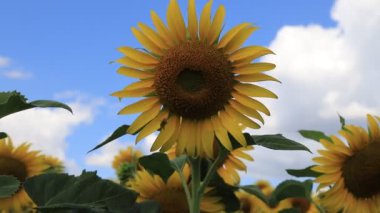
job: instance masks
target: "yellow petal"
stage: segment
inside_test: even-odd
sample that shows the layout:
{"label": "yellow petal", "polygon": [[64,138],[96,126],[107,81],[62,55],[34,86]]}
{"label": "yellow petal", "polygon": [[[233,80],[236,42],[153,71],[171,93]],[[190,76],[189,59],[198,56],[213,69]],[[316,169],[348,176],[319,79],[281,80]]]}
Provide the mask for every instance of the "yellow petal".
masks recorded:
{"label": "yellow petal", "polygon": [[256,85],[250,84],[245,84],[239,83],[234,86],[234,89],[243,94],[249,96],[256,97],[275,98],[277,99],[278,97],[277,95],[270,91],[262,87]]}
{"label": "yellow petal", "polygon": [[210,0],[204,7],[202,11],[200,19],[199,34],[200,40],[203,41],[207,39],[207,37],[211,24],[211,9],[213,1],[214,0]]}
{"label": "yellow petal", "polygon": [[178,4],[176,0],[171,0],[169,4],[168,10],[167,13],[167,21],[170,32],[175,35],[178,41],[185,41],[186,39],[186,29],[183,17],[180,9]]}
{"label": "yellow petal", "polygon": [[256,73],[258,74],[253,74],[243,75],[235,76],[234,79],[238,81],[247,82],[252,82],[269,81],[275,81],[281,83],[279,80],[271,76],[261,73]]}
{"label": "yellow petal", "polygon": [[213,158],[214,152],[213,153],[214,145],[214,133],[213,128],[211,122],[207,119],[206,119],[202,122],[201,135],[201,141],[203,148],[204,151],[209,158]]}
{"label": "yellow petal", "polygon": [[194,121],[189,121],[188,123],[188,127],[187,131],[189,132],[188,135],[189,138],[186,145],[186,153],[190,156],[194,156],[196,155],[196,151],[197,147],[196,148],[197,140],[196,142],[197,134],[197,123]]}
{"label": "yellow petal", "polygon": [[[242,158],[249,161],[253,161],[254,159],[248,154],[241,151],[237,152],[235,152],[235,149],[233,155],[237,157]],[[253,148],[252,146],[248,146],[248,147],[252,147]]]}
{"label": "yellow petal", "polygon": [[196,40],[198,37],[198,22],[196,12],[195,0],[189,0],[188,9],[188,30],[190,34],[190,36],[192,40]]}
{"label": "yellow petal", "polygon": [[255,74],[270,70],[274,69],[276,67],[275,64],[269,63],[252,63],[254,64],[250,64],[237,68],[235,68],[232,72],[236,74]]}
{"label": "yellow petal", "polygon": [[157,150],[171,138],[175,131],[179,122],[179,120],[177,116],[171,116],[168,120],[167,124],[165,125],[156,139],[152,146],[150,150],[152,152]]}
{"label": "yellow petal", "polygon": [[[174,129],[174,132],[171,138],[164,144],[162,146],[160,149],[160,152],[166,152],[170,149],[176,144],[179,134],[180,130],[179,126],[178,124],[177,128]],[[180,120],[180,118],[178,118],[176,119]],[[179,125],[179,122],[178,123]]]}
{"label": "yellow petal", "polygon": [[251,25],[249,24],[251,23],[243,23],[234,27],[230,30],[223,36],[218,44],[218,48],[222,48],[226,47],[237,34],[243,29]]}
{"label": "yellow petal", "polygon": [[227,130],[237,141],[239,143],[243,146],[247,146],[245,138],[239,127],[238,127],[234,121],[234,119],[228,115],[225,111],[221,111],[220,114],[219,118],[220,118],[222,124]]}
{"label": "yellow petal", "polygon": [[138,23],[139,28],[140,28],[142,33],[154,43],[160,48],[163,49],[168,49],[169,47],[166,43],[163,38],[161,38],[159,34],[151,28],[145,24],[141,23]]}
{"label": "yellow petal", "polygon": [[234,157],[229,158],[228,160],[233,166],[235,168],[242,171],[246,171],[247,170],[247,166],[240,160]]}
{"label": "yellow petal", "polygon": [[185,151],[185,149],[189,140],[189,131],[187,131],[188,129],[189,123],[190,121],[186,119],[182,119],[181,121],[180,128],[180,132],[178,137],[178,141],[176,149],[176,154],[179,155],[183,154]]}
{"label": "yellow petal", "polygon": [[139,116],[136,119],[127,130],[128,133],[133,134],[135,133],[148,123],[158,115],[161,109],[161,104],[159,103],[157,103],[150,109],[144,112]]}
{"label": "yellow petal", "polygon": [[340,167],[338,166],[322,165],[324,166],[315,166],[311,169],[314,171],[320,172],[323,173],[334,173],[339,171],[340,169]]}
{"label": "yellow petal", "polygon": [[236,99],[235,100],[243,105],[256,110],[262,112],[267,115],[269,116],[270,115],[270,111],[269,110],[265,105],[260,102],[245,95],[237,93],[238,92],[232,92],[232,96]]}
{"label": "yellow petal", "polygon": [[118,97],[118,98],[133,97],[142,97],[150,94],[154,92],[155,90],[155,89],[151,87],[146,87],[148,88],[144,88],[132,90],[124,90],[118,91],[114,93],[111,94],[111,96]]}
{"label": "yellow petal", "polygon": [[163,110],[152,120],[141,130],[136,138],[136,143],[140,141],[142,139],[156,131],[161,127],[162,122],[166,120],[168,116],[168,111],[164,110]]}
{"label": "yellow petal", "polygon": [[121,110],[120,110],[118,114],[132,114],[145,111],[149,109],[155,104],[160,101],[158,97],[149,97],[151,98],[146,98],[132,104],[125,107]]}
{"label": "yellow petal", "polygon": [[128,57],[123,57],[115,61],[116,62],[128,67],[136,68],[147,69],[152,69],[156,67],[156,65],[154,64],[145,64],[134,60]]}
{"label": "yellow petal", "polygon": [[256,110],[245,106],[234,100],[231,100],[230,103],[232,108],[244,115],[248,115],[250,117],[255,118],[260,121],[264,124],[264,119]]}
{"label": "yellow petal", "polygon": [[211,45],[212,45],[219,36],[221,32],[223,25],[224,18],[226,14],[225,8],[222,4],[217,10],[210,28],[208,33],[207,40],[208,44]]}
{"label": "yellow petal", "polygon": [[330,184],[336,182],[341,176],[341,172],[337,173],[322,175],[320,176],[315,179],[315,182],[319,183],[323,183]]}
{"label": "yellow petal", "polygon": [[153,78],[155,73],[147,71],[142,71],[140,70],[127,67],[121,67],[117,70],[117,74],[118,73],[122,75],[134,78],[144,79],[149,78]]}
{"label": "yellow petal", "polygon": [[264,47],[260,46],[247,46],[236,51],[229,56],[229,58],[231,61],[235,61],[244,59],[249,58],[252,60],[268,54],[272,54],[274,53],[270,50]]}
{"label": "yellow petal", "polygon": [[124,90],[133,90],[146,88],[150,88],[152,87],[154,83],[154,79],[143,79],[145,80],[141,80],[133,83],[125,87]]}
{"label": "yellow petal", "polygon": [[380,139],[380,135],[379,126],[376,120],[371,115],[367,115],[368,124],[372,140],[373,139]]}
{"label": "yellow petal", "polygon": [[166,44],[170,45],[168,46],[172,46],[175,44],[174,39],[167,28],[164,23],[154,11],[151,11],[151,17],[154,25],[157,30],[159,35],[165,40]]}
{"label": "yellow petal", "polygon": [[154,57],[153,56],[130,47],[124,46],[126,47],[122,47],[118,48],[118,50],[133,60],[143,64],[155,65],[159,63],[159,61]]}
{"label": "yellow petal", "polygon": [[132,28],[132,32],[139,42],[147,49],[151,52],[155,54],[160,56],[163,55],[163,49],[162,49],[158,46],[151,40],[147,37],[140,31],[137,29],[133,27]]}
{"label": "yellow petal", "polygon": [[237,33],[225,47],[224,50],[226,53],[230,53],[235,51],[239,48],[241,47],[241,46],[248,38],[257,28],[250,26],[249,26],[239,30],[241,31]]}
{"label": "yellow petal", "polygon": [[217,116],[213,116],[212,118],[211,116],[211,120],[215,134],[218,139],[226,149],[231,150],[232,150],[232,145],[229,139],[227,130],[224,128],[219,119]]}
{"label": "yellow petal", "polygon": [[[245,126],[254,129],[259,129],[260,127],[261,126],[247,117],[242,113],[230,106],[226,106],[225,108],[227,113],[233,118],[234,118],[236,123],[241,123]],[[257,111],[256,113],[258,114]]]}

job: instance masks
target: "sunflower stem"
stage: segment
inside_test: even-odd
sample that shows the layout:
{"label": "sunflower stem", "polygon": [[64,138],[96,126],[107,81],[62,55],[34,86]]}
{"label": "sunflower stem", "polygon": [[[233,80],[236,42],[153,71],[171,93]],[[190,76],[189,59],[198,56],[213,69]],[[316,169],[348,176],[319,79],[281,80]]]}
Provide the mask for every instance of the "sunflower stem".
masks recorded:
{"label": "sunflower stem", "polygon": [[227,150],[223,149],[221,149],[217,157],[213,163],[212,164],[206,175],[206,176],[203,181],[200,185],[199,192],[200,196],[202,196],[207,186],[215,174],[217,170],[223,162],[229,152]]}
{"label": "sunflower stem", "polygon": [[192,188],[191,193],[192,191],[192,196],[190,208],[190,213],[199,213],[200,211],[200,202],[202,194],[199,192],[201,181],[201,159],[200,157],[192,158],[194,157],[189,157],[190,166],[191,166],[192,175],[192,179],[191,184],[192,182]]}
{"label": "sunflower stem", "polygon": [[184,189],[186,195],[187,201],[187,203],[190,209],[190,213],[191,212],[192,204],[192,199],[188,185],[186,182],[186,180],[183,174],[183,172],[179,172],[180,177],[182,186]]}

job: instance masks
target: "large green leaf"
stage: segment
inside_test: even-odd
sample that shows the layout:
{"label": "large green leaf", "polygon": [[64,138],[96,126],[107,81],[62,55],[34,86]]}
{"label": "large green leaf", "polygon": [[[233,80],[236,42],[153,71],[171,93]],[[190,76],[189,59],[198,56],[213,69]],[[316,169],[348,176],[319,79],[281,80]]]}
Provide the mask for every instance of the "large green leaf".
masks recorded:
{"label": "large green leaf", "polygon": [[305,146],[304,145],[289,139],[280,134],[277,134],[273,135],[253,135],[252,137],[255,144],[271,149],[278,150],[302,150],[307,151],[311,153],[311,151]]}
{"label": "large green leaf", "polygon": [[88,153],[93,151],[113,141],[114,140],[119,138],[127,134],[127,130],[129,127],[129,125],[123,125],[119,127],[107,138],[107,139],[99,144],[88,152]]}
{"label": "large green leaf", "polygon": [[139,158],[139,162],[144,168],[153,173],[158,175],[166,182],[169,177],[173,174],[174,170],[168,157],[166,154],[157,152],[159,153],[154,153],[150,155],[141,157]]}
{"label": "large green leaf", "polygon": [[229,185],[225,183],[223,179],[216,173],[210,182],[209,186],[215,189],[211,192],[212,194],[215,190],[216,196],[217,196],[221,198],[221,202],[224,204],[226,213],[227,212],[234,212],[240,209],[240,202],[238,198],[236,196],[234,192],[239,189],[238,187]]}
{"label": "large green leaf", "polygon": [[321,138],[322,139],[325,139],[329,141],[331,141],[330,137],[329,137],[324,133],[320,131],[308,130],[299,130],[299,132],[303,137],[319,142]]}
{"label": "large green leaf", "polygon": [[104,180],[98,177],[95,172],[84,172],[79,177],[75,177],[67,174],[55,174],[51,173],[32,177],[26,180],[24,187],[27,193],[42,211],[61,210],[75,209],[88,210],[90,212],[113,212],[117,213],[128,212],[137,212],[138,207],[135,202],[137,197],[136,193],[108,180]]}
{"label": "large green leaf", "polygon": [[0,175],[0,199],[10,197],[15,193],[17,192],[17,191],[20,187],[20,182],[16,177],[7,175]]}
{"label": "large green leaf", "polygon": [[47,100],[41,100],[33,101],[28,103],[27,98],[18,92],[15,91],[11,92],[0,92],[0,118],[4,117],[13,113],[37,107],[47,108],[45,107],[61,108],[65,109],[71,112],[72,114],[72,109],[68,106],[65,104],[59,102]]}
{"label": "large green leaf", "polygon": [[315,166],[316,165],[312,165],[312,166],[307,167],[303,169],[287,169],[286,172],[290,175],[297,177],[317,177],[321,175],[321,173],[314,171],[311,168]]}
{"label": "large green leaf", "polygon": [[288,198],[303,198],[309,200],[310,200],[310,191],[309,186],[310,188],[309,182],[302,182],[294,180],[286,180],[279,184],[276,188],[272,194],[270,201],[273,206],[277,205],[280,201],[285,199]]}

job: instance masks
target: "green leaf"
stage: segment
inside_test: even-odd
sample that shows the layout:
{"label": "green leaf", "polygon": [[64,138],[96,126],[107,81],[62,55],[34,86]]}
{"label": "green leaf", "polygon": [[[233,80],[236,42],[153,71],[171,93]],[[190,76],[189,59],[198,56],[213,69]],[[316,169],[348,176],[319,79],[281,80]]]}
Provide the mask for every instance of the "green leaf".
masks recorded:
{"label": "green leaf", "polygon": [[236,211],[240,209],[240,202],[238,198],[236,196],[234,192],[235,191],[239,189],[238,187],[229,185],[225,183],[223,179],[216,173],[213,177],[209,185],[210,187],[214,188],[212,192],[216,192],[217,197],[221,197],[221,201],[220,202],[224,204],[226,213],[227,212],[232,212]]}
{"label": "green leaf", "polygon": [[321,175],[322,173],[317,172],[310,169],[316,165],[312,165],[312,166],[307,167],[303,169],[287,169],[286,172],[290,175],[297,177],[317,177]]}
{"label": "green leaf", "polygon": [[319,142],[321,138],[322,139],[325,139],[332,142],[331,138],[326,135],[324,135],[326,134],[320,131],[306,130],[299,130],[299,132],[303,137]]}
{"label": "green leaf", "polygon": [[0,175],[0,199],[10,197],[17,192],[20,187],[20,182],[16,177],[7,175]]}
{"label": "green leaf", "polygon": [[250,194],[254,195],[258,198],[262,200],[264,203],[268,203],[268,199],[267,198],[263,193],[259,187],[255,185],[247,185],[246,186],[242,186],[238,187]]}
{"label": "green leaf", "polygon": [[280,134],[277,134],[273,135],[255,135],[251,136],[256,144],[270,149],[279,150],[302,150],[307,151],[311,153],[311,151],[305,146],[304,145],[289,139]]}
{"label": "green leaf", "polygon": [[182,155],[178,157],[177,157],[174,159],[170,161],[171,167],[178,172],[183,172],[183,169],[185,165],[187,160],[187,156],[186,155]]}
{"label": "green leaf", "polygon": [[271,199],[272,203],[274,200],[275,204],[274,205],[278,204],[278,202],[287,198],[304,198],[308,200],[310,200],[310,193],[305,183],[299,181],[293,180],[286,180],[278,185],[272,194]]}
{"label": "green leaf", "polygon": [[8,137],[8,135],[4,132],[0,132],[0,139],[2,139]]}
{"label": "green leaf", "polygon": [[26,180],[24,187],[26,191],[33,201],[38,205],[38,209],[47,210],[54,210],[53,213],[60,209],[80,209],[87,210],[91,212],[104,212],[106,211],[118,213],[125,212],[137,212],[135,211],[129,211],[137,208],[135,202],[137,197],[136,193],[108,180],[104,180],[98,177],[95,172],[84,172],[79,177],[75,177],[67,174],[56,174],[50,173],[32,177]]}
{"label": "green leaf", "polygon": [[345,118],[339,114],[338,114],[341,126],[342,129],[344,129],[345,124],[346,126]]}
{"label": "green leaf", "polygon": [[140,165],[141,165],[146,169],[151,172],[158,175],[166,182],[169,177],[173,174],[174,170],[171,166],[171,163],[167,155],[163,153],[153,153],[153,154],[146,156],[140,157],[139,160]]}
{"label": "green leaf", "polygon": [[99,144],[95,147],[89,151],[88,152],[88,153],[93,151],[113,141],[114,140],[119,138],[127,134],[127,130],[129,127],[129,125],[123,125],[119,127],[107,138],[107,139]]}
{"label": "green leaf", "polygon": [[26,98],[21,94],[18,92],[14,91],[12,92],[0,92],[0,118],[4,117],[11,114],[21,111],[37,107],[41,107],[43,108],[47,107],[60,108],[66,109],[72,113],[72,109],[68,106],[62,103],[54,101],[44,100],[33,101],[29,103],[27,103],[27,98]]}

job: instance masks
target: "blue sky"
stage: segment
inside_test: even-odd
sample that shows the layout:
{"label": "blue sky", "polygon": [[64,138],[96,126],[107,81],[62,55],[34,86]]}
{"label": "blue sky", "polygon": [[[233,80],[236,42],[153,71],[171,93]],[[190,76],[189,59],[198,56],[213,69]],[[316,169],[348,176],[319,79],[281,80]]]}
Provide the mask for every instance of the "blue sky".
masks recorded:
{"label": "blue sky", "polygon": [[[19,90],[32,100],[39,99],[53,99],[69,103],[73,102],[79,103],[83,106],[89,105],[91,110],[90,121],[79,122],[72,126],[64,136],[64,140],[67,144],[65,156],[75,161],[80,169],[86,168],[91,170],[98,169],[103,176],[112,176],[112,170],[103,167],[89,166],[85,164],[86,152],[93,147],[120,125],[130,123],[135,116],[118,116],[117,113],[121,107],[133,100],[125,100],[121,103],[115,98],[109,96],[109,94],[122,88],[132,81],[115,73],[118,65],[108,63],[122,56],[115,49],[121,46],[140,47],[130,30],[131,26],[136,26],[138,21],[151,25],[150,10],[155,10],[161,17],[165,17],[165,13],[168,1],[75,1],[71,0],[63,1],[33,1],[3,0],[0,9],[0,57],[7,59],[7,63],[0,64],[0,91]],[[261,28],[248,40],[247,44],[270,46],[285,26],[305,26],[316,25],[327,30],[337,27],[337,22],[331,18],[331,11],[335,2],[329,0],[309,1],[297,0],[279,1],[272,0],[238,1],[214,0],[214,11],[219,4],[224,4],[227,11],[225,29],[229,29],[236,24],[243,22],[251,22]],[[11,71],[17,71],[26,75],[19,77],[11,77],[5,74]],[[187,1],[179,0],[182,10],[186,9]],[[197,1],[198,13],[206,1]],[[133,141],[133,137],[127,137],[122,141]],[[323,127],[323,124],[313,124],[312,127]],[[49,131],[48,127],[43,127],[40,131]],[[277,128],[278,131],[288,131],[288,129]],[[374,108],[375,104],[369,103],[369,108]],[[18,130],[17,134],[22,135],[22,130]],[[8,124],[3,120],[3,128]],[[37,120],[35,126],[39,126]]]}

